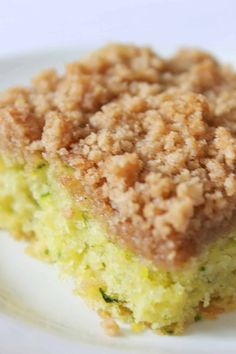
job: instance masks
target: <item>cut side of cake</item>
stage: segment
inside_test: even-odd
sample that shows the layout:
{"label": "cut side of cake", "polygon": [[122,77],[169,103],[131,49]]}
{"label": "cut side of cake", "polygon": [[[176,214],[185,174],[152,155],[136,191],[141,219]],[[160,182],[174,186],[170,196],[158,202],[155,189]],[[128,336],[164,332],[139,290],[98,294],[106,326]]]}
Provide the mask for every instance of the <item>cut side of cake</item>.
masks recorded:
{"label": "cut side of cake", "polygon": [[37,258],[57,264],[63,273],[74,278],[76,291],[103,317],[103,325],[108,334],[116,334],[120,330],[115,320],[127,321],[136,332],[147,327],[167,334],[182,332],[186,325],[205,317],[210,317],[234,307],[236,302],[236,126],[236,75],[232,68],[219,63],[209,54],[195,50],[182,50],[169,59],[163,59],[150,49],[127,45],[111,44],[74,63],[67,65],[64,75],[60,76],[53,70],[44,71],[34,78],[30,87],[15,87],[1,94],[0,101],[0,227],[9,231],[16,237],[28,241],[27,251]]}

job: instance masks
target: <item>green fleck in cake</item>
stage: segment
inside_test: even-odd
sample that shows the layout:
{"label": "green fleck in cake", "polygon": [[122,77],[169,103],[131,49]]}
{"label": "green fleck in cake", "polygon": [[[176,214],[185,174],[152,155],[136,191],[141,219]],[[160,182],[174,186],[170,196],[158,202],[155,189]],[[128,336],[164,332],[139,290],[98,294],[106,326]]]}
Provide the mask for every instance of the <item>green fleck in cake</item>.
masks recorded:
{"label": "green fleck in cake", "polygon": [[236,302],[236,224],[235,220],[236,190],[236,75],[230,67],[221,65],[209,54],[194,50],[182,50],[170,59],[162,59],[150,49],[121,45],[110,45],[67,67],[64,75],[59,77],[55,70],[45,71],[36,77],[29,88],[13,88],[2,94],[0,100],[0,227],[28,241],[28,252],[41,259],[56,263],[63,272],[74,278],[76,291],[104,318],[102,324],[108,334],[116,334],[119,330],[116,320],[128,322],[135,331],[148,327],[163,333],[181,333],[186,325],[207,316],[213,316],[234,306]]}

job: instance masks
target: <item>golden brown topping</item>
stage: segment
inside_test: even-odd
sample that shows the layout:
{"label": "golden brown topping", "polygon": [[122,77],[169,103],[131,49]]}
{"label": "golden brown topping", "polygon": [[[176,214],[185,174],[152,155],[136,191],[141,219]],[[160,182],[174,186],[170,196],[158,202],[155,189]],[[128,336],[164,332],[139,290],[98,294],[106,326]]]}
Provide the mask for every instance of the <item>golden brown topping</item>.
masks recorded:
{"label": "golden brown topping", "polygon": [[5,94],[0,101],[0,139],[1,149],[13,151],[21,157],[34,150],[42,151],[48,160],[57,156],[75,169],[75,176],[80,180],[86,194],[90,196],[96,212],[105,218],[112,234],[120,241],[145,257],[168,266],[179,264],[197,253],[208,241],[217,236],[232,218],[236,202],[236,177],[235,173],[236,147],[236,75],[230,68],[222,66],[210,55],[200,51],[182,50],[169,60],[162,59],[149,49],[120,45],[109,45],[79,62],[68,65],[64,76],[60,77],[53,70],[45,72],[34,80],[31,89],[14,89]]}

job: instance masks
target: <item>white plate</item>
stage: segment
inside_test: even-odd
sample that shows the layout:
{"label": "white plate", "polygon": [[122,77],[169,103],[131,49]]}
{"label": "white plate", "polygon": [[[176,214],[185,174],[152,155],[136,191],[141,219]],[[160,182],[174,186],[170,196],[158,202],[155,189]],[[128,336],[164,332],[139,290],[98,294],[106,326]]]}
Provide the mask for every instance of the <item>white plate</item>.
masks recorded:
{"label": "white plate", "polygon": [[[79,297],[73,295],[72,291],[73,287],[69,279],[60,279],[56,268],[40,262],[31,258],[24,253],[24,244],[16,242],[5,233],[0,232],[0,354],[88,354],[95,353],[108,354],[119,353],[192,354],[203,354],[236,353],[236,313],[224,314],[216,321],[205,321],[191,325],[185,334],[177,337],[167,336],[158,336],[149,332],[139,335],[135,335],[125,328],[125,336],[114,338],[106,337],[100,327],[98,318],[83,302]],[[64,63],[79,57],[81,50],[58,50],[50,52],[33,53],[0,60],[0,89],[2,90],[12,85],[21,84],[27,84],[32,76],[43,68],[57,66],[61,71]]]}

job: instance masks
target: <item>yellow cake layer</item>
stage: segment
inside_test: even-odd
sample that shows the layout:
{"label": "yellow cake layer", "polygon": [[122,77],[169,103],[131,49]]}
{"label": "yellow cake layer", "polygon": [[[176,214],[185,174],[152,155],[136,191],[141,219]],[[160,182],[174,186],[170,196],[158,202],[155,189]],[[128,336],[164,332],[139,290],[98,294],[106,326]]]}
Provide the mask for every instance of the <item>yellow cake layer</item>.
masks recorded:
{"label": "yellow cake layer", "polygon": [[35,256],[48,261],[57,263],[61,270],[74,278],[76,291],[96,310],[104,310],[111,313],[113,317],[136,324],[144,324],[169,333],[180,331],[185,324],[201,318],[201,312],[213,302],[224,308],[226,299],[234,302],[236,287],[236,232],[230,234],[214,243],[197,258],[179,270],[168,271],[153,265],[109,240],[105,227],[91,216],[90,211],[80,202],[78,198],[74,199],[68,190],[60,182],[62,176],[67,177],[72,174],[72,170],[57,162],[50,165],[43,161],[37,162],[34,166],[24,168],[5,159],[0,159],[0,226],[18,236],[25,236],[29,242],[28,251]]}

